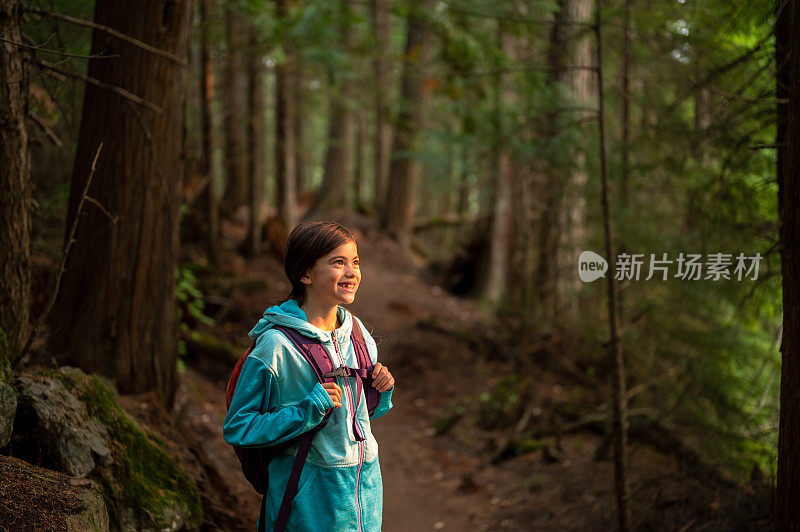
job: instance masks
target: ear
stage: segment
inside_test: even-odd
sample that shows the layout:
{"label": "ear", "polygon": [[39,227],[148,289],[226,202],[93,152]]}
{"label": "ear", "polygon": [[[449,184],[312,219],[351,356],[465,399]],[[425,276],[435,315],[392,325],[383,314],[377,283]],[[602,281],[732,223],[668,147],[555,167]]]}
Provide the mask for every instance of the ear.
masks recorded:
{"label": "ear", "polygon": [[305,284],[306,285],[310,285],[312,284],[311,275],[310,277],[311,272],[309,268],[306,272],[300,279],[301,283]]}

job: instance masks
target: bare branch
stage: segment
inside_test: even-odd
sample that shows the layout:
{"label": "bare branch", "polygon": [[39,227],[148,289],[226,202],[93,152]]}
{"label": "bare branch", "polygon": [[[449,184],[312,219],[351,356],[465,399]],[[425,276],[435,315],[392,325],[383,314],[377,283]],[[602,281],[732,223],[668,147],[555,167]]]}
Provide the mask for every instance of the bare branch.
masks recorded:
{"label": "bare branch", "polygon": [[113,216],[100,202],[93,198],[87,195],[85,196],[85,200],[93,204],[98,207],[101,211],[105,215],[110,219],[112,223],[116,223],[119,219],[119,216]]}
{"label": "bare branch", "polygon": [[90,59],[94,57],[98,59],[120,57],[117,55],[88,55],[65,52],[32,45],[29,45],[0,37],[0,41],[12,44],[24,48],[32,50],[55,54],[69,57],[84,58]]}
{"label": "bare branch", "polygon": [[53,130],[43,122],[43,120],[36,114],[30,111],[28,115],[34,123],[39,126],[39,127],[51,141],[58,147],[62,147],[63,143],[57,136]]}
{"label": "bare branch", "polygon": [[514,67],[507,67],[475,72],[470,73],[459,77],[473,77],[494,76],[509,72],[525,72],[530,71],[551,73],[578,70],[585,70],[593,72],[597,72],[598,68],[594,66],[578,65],[570,65],[558,67],[554,67],[537,65],[522,65]]}
{"label": "bare branch", "polygon": [[578,21],[557,21],[554,19],[543,19],[526,17],[519,13],[509,11],[503,12],[484,12],[456,6],[451,2],[445,0],[444,4],[448,6],[448,10],[459,13],[471,16],[496,20],[504,20],[517,23],[526,24],[535,24],[546,25],[561,24],[578,26],[582,26],[590,28],[594,26],[594,22]]}
{"label": "bare branch", "polygon": [[62,278],[66,268],[66,262],[73,243],[84,200],[88,197],[87,194],[95,172],[97,162],[103,145],[102,141],[98,148],[92,164],[90,172],[77,207],[67,240],[65,242],[60,268],[56,280],[55,286],[44,310],[39,316],[33,329],[30,334],[24,347],[17,355],[15,360],[12,360],[12,368],[22,359],[30,348],[38,330],[42,325],[52,309],[59,291]]}
{"label": "bare branch", "polygon": [[61,69],[43,60],[34,58],[34,62],[46,69],[68,77],[72,77],[111,91],[127,99],[144,106],[160,115],[163,111],[161,108],[154,104],[120,87],[106,83],[91,77]]}
{"label": "bare branch", "polygon": [[784,143],[770,144],[765,144],[753,145],[749,147],[750,150],[773,149],[784,148],[788,145],[785,142]]}
{"label": "bare branch", "polygon": [[187,60],[171,53],[161,50],[142,41],[120,32],[110,27],[99,24],[92,21],[87,21],[62,14],[34,8],[25,7],[24,10],[28,12],[46,16],[66,21],[75,24],[90,27],[107,33],[122,40],[158,56],[163,57],[175,62],[184,67],[188,64]]}

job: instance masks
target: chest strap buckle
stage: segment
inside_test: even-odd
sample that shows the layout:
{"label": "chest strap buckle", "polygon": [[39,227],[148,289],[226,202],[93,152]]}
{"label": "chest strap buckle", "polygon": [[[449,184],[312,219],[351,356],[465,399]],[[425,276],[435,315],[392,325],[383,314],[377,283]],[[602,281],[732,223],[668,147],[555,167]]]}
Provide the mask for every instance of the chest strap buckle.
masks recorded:
{"label": "chest strap buckle", "polygon": [[345,365],[335,369],[321,376],[324,378],[345,377],[349,377],[351,373],[351,369]]}

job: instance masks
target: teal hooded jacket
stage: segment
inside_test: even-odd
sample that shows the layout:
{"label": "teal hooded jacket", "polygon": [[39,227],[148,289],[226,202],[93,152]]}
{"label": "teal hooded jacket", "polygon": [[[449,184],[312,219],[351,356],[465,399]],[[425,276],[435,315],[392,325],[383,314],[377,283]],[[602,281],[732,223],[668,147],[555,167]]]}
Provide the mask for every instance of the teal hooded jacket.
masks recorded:
{"label": "teal hooded jacket", "polygon": [[[354,377],[338,377],[337,382],[342,389],[342,406],[337,409],[318,380],[311,366],[289,340],[274,325],[292,327],[304,335],[322,341],[336,368],[342,364],[357,369],[358,363],[350,337],[354,316],[341,306],[336,309],[341,326],[332,332],[322,330],[308,322],[297,301],[291,299],[282,304],[270,307],[248,335],[257,343],[244,363],[223,427],[224,440],[234,446],[263,446],[285,442],[317,426],[323,418],[327,409],[334,409],[325,427],[315,435],[301,476],[287,526],[288,531],[355,531],[372,532],[381,530],[383,494],[377,443],[370,429],[370,421],[363,390],[360,400],[355,396],[357,389]],[[264,511],[267,531],[274,526],[297,448],[295,444],[269,464],[269,484]],[[392,406],[392,390],[380,394],[380,401],[371,419],[384,415]],[[377,363],[377,349],[374,339],[359,320],[372,363]],[[352,419],[354,410],[356,420],[365,436],[364,441],[358,442],[353,433]]]}

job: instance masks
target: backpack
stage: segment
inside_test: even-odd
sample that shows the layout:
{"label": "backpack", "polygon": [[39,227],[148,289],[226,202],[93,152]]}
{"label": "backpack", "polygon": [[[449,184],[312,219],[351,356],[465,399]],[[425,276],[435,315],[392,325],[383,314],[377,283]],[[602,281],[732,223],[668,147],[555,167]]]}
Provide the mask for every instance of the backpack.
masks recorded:
{"label": "backpack", "polygon": [[[310,448],[314,434],[325,426],[333,410],[328,410],[320,423],[312,429],[286,442],[276,445],[260,447],[243,447],[233,446],[246,478],[256,490],[266,498],[269,481],[268,467],[271,460],[280,455],[293,445],[298,443],[298,449],[274,528],[275,532],[284,530],[287,524],[292,502],[298,490],[299,479]],[[286,336],[313,368],[320,383],[336,382],[336,377],[353,376],[356,380],[356,412],[361,396],[361,389],[365,391],[368,411],[371,416],[378,404],[381,393],[371,386],[372,380],[371,373],[373,369],[364,337],[358,322],[353,318],[351,338],[359,365],[358,369],[342,366],[335,369],[329,354],[320,341],[303,335],[293,328],[278,326],[274,327]],[[226,404],[229,409],[244,362],[256,346],[255,340],[238,361],[227,384],[226,397]],[[353,420],[353,432],[357,441],[364,441],[364,435],[356,422],[354,411]],[[261,514],[259,520],[259,532],[265,529],[264,512],[266,504],[264,499],[261,506]]]}

